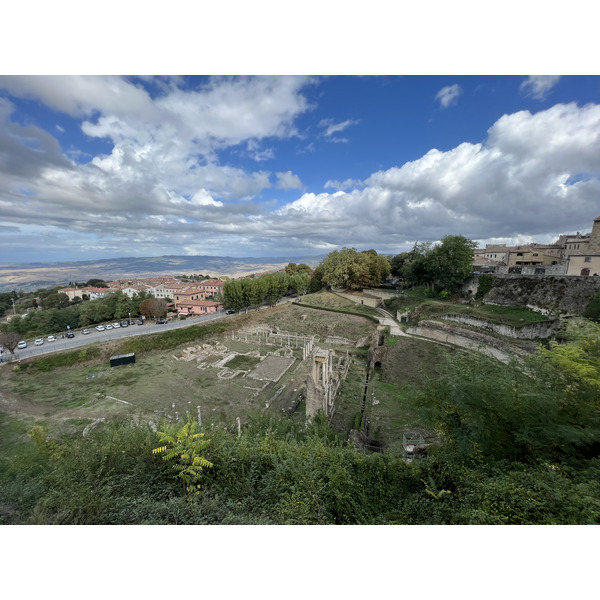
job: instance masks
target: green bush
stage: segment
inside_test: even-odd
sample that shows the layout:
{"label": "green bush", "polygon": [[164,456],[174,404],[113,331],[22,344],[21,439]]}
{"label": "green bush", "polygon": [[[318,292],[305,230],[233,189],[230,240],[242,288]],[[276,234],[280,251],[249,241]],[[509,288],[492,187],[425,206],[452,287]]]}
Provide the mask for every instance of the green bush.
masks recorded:
{"label": "green bush", "polygon": [[479,276],[477,293],[475,295],[475,299],[481,299],[490,292],[493,286],[493,276],[490,274],[483,274]]}
{"label": "green bush", "polygon": [[594,321],[600,322],[600,293],[597,293],[589,302],[583,314],[584,317]]}

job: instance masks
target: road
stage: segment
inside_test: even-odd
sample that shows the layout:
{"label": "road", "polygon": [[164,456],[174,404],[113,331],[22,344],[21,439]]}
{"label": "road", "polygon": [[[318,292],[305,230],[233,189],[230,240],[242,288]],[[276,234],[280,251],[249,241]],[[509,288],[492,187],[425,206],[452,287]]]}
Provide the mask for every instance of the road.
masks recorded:
{"label": "road", "polygon": [[[218,319],[226,318],[230,316],[222,312],[212,314],[187,318],[183,320],[174,320],[162,325],[147,320],[146,324],[142,326],[134,325],[124,328],[120,327],[113,330],[97,331],[94,326],[88,327],[90,333],[85,335],[80,332],[85,328],[74,330],[75,337],[71,339],[58,337],[55,342],[48,342],[44,336],[44,344],[36,347],[33,340],[28,341],[28,347],[24,349],[15,349],[14,359],[6,349],[2,356],[4,362],[12,362],[27,358],[40,356],[59,351],[69,350],[95,343],[129,337],[159,333],[163,331],[185,327]],[[295,297],[286,297],[278,301],[278,304],[295,300]],[[239,312],[247,312],[267,307],[266,306],[246,309]]]}
{"label": "road", "polygon": [[135,325],[97,332],[93,325],[88,328],[90,333],[85,335],[80,332],[84,329],[74,330],[75,338],[59,338],[54,342],[48,342],[44,336],[44,344],[40,346],[35,346],[33,340],[28,342],[28,347],[24,349],[15,349],[15,356],[14,360],[6,349],[3,354],[4,362],[10,362],[17,360],[45,355],[54,352],[74,349],[94,343],[130,337],[159,333],[164,331],[193,325],[213,320],[228,317],[223,312],[195,317],[189,317],[184,320],[174,320],[160,326],[152,321],[148,321],[142,326]]}

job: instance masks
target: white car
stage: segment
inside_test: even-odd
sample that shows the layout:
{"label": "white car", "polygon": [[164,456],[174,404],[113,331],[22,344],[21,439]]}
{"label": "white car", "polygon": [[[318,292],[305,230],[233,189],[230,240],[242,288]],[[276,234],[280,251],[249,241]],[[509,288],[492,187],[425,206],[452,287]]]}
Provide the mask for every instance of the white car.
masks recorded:
{"label": "white car", "polygon": [[35,345],[40,346],[38,345],[43,345],[44,341],[43,338],[39,338],[34,341]]}
{"label": "white car", "polygon": [[90,333],[89,329],[84,329],[82,332],[82,334],[86,335],[89,334],[90,334]]}
{"label": "white car", "polygon": [[108,330],[112,330],[113,328],[114,327],[110,324],[109,324],[105,326],[105,329]]}
{"label": "white car", "polygon": [[120,328],[120,324],[118,322],[114,322],[116,323],[113,323],[113,328]]}
{"label": "white car", "polygon": [[25,341],[20,341],[17,346],[20,350],[21,349],[27,348],[27,342]]}
{"label": "white car", "polygon": [[98,331],[104,331],[105,329],[105,327],[101,325],[99,325],[94,328]]}
{"label": "white car", "polygon": [[49,342],[53,342],[56,341],[56,337],[52,335],[51,335],[47,337],[47,341]]}

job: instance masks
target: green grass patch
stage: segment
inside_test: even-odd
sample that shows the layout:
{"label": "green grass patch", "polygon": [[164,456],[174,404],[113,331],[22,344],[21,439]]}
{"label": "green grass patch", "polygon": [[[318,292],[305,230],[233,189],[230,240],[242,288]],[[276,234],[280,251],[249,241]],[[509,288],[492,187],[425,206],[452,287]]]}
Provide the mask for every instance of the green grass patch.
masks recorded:
{"label": "green grass patch", "polygon": [[416,308],[411,315],[411,320],[415,319],[418,320],[435,318],[450,314],[455,314],[485,320],[495,324],[512,326],[517,328],[534,323],[547,321],[548,317],[523,307],[500,306],[494,305],[485,305],[477,306],[435,301],[428,301]]}
{"label": "green grass patch", "polygon": [[[379,317],[375,316],[372,314],[368,314],[364,311],[354,310],[356,309],[350,310],[344,309],[325,306],[320,306],[311,304],[299,303],[294,302],[295,305],[314,309],[338,313],[353,315],[363,317],[369,319],[375,323],[379,323]],[[369,307],[365,307],[361,305],[351,305],[357,308],[367,308],[373,310]]]}
{"label": "green grass patch", "polygon": [[241,355],[237,355],[231,360],[226,363],[226,367],[232,370],[250,370],[254,368],[260,361],[260,359],[255,357]]}
{"label": "green grass patch", "polygon": [[159,350],[169,350],[184,344],[200,341],[210,336],[222,333],[230,329],[230,324],[220,321],[204,325],[198,325],[177,329],[155,334],[131,338],[119,345],[117,349],[117,353],[141,353]]}
{"label": "green grass patch", "polygon": [[28,425],[22,420],[5,413],[0,413],[0,454],[6,455],[13,451],[18,447],[30,441],[27,435]]}
{"label": "green grass patch", "polygon": [[80,396],[68,396],[58,403],[59,406],[66,408],[75,408],[81,406],[90,400],[89,398]]}
{"label": "green grass patch", "polygon": [[74,366],[75,365],[93,361],[100,357],[100,351],[98,346],[89,346],[82,349],[68,352],[62,352],[56,353],[37,359],[31,363],[31,367],[40,371],[46,372],[58,367]]}

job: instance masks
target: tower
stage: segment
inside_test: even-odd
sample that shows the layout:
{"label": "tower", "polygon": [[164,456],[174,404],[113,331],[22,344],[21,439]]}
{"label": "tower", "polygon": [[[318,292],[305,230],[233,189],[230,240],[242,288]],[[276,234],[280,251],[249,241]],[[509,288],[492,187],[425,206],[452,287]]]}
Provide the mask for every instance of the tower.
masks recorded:
{"label": "tower", "polygon": [[588,248],[588,253],[593,254],[600,253],[600,217],[597,217],[594,221],[592,230],[590,236]]}

